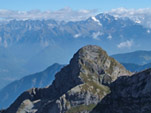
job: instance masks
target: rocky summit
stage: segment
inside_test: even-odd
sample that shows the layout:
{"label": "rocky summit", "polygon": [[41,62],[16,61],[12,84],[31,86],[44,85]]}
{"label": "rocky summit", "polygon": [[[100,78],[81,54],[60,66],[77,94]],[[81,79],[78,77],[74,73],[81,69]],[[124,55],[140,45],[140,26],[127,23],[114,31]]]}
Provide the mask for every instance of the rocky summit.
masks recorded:
{"label": "rocky summit", "polygon": [[118,78],[115,82],[111,84],[111,93],[104,98],[94,109],[91,113],[151,113],[151,69],[149,69],[142,72],[137,73],[130,77],[122,77]]}
{"label": "rocky summit", "polygon": [[99,102],[107,95],[110,91],[109,85],[113,82],[119,77],[125,75],[131,75],[131,73],[125,69],[122,65],[112,58],[108,56],[106,52],[99,47],[97,46],[89,45],[80,49],[73,57],[68,65],[61,69],[61,71],[56,74],[55,79],[52,84],[48,87],[44,88],[34,88],[27,91],[21,94],[15,102],[7,109],[3,111],[0,112],[5,113],[87,113],[93,109],[97,104]]}

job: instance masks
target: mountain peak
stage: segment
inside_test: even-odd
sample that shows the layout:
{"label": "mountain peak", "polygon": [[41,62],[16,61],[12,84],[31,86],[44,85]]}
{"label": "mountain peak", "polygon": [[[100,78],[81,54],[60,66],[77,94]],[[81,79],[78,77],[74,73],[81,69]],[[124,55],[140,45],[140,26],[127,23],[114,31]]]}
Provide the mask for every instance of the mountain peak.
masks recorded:
{"label": "mountain peak", "polygon": [[99,52],[103,53],[102,52],[107,55],[107,54],[101,47],[94,45],[88,45],[83,47],[77,52],[80,53],[90,53],[87,55],[91,55],[92,56],[92,54],[94,55],[93,56],[97,56],[93,54],[94,53],[101,53]]}
{"label": "mountain peak", "polygon": [[84,60],[94,61],[99,60],[96,58],[100,58],[101,60],[101,56],[108,57],[107,53],[101,48],[99,46],[93,45],[89,45],[85,46],[80,49],[79,50],[76,54],[75,52],[75,54],[71,60],[70,64],[71,62],[71,65],[73,61],[75,64],[75,61],[79,60],[78,64],[79,63],[80,64],[85,62],[81,62]]}
{"label": "mountain peak", "polygon": [[87,70],[93,74],[99,75],[103,73],[103,74],[107,74],[111,76],[113,81],[119,76],[124,75],[126,75],[130,74],[123,66],[114,59],[108,56],[108,54],[103,49],[98,46],[94,45],[87,45],[82,48],[76,53],[71,61],[71,63],[75,64],[75,60],[77,62],[80,67],[82,73],[82,70]]}
{"label": "mountain peak", "polygon": [[[22,94],[15,102],[7,111],[19,111],[17,110],[26,111],[24,110],[21,105],[27,100],[31,102],[34,107],[30,108],[32,110],[30,111],[35,110],[35,109],[39,111],[38,113],[49,113],[47,112],[56,113],[64,112],[68,111],[70,113],[75,107],[80,106],[84,106],[84,111],[90,111],[89,107],[91,106],[92,107],[98,103],[102,98],[110,92],[108,85],[112,82],[118,77],[124,75],[128,75],[131,73],[128,71],[120,64],[115,60],[107,55],[107,54],[104,50],[97,46],[93,45],[89,45],[82,48],[75,54],[71,60],[69,65],[65,66],[61,71],[56,74],[55,79],[52,84],[49,87],[40,89],[32,89]],[[39,105],[43,107],[40,107],[35,105]],[[74,111],[76,112],[78,113],[78,111]],[[8,113],[10,112],[5,112]]]}

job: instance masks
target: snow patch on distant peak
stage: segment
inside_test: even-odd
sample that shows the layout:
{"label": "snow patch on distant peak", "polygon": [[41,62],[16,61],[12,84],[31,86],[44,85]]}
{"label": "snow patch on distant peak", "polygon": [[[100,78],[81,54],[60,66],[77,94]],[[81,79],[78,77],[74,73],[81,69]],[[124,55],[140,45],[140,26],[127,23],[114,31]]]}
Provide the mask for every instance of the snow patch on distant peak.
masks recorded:
{"label": "snow patch on distant peak", "polygon": [[95,18],[97,17],[92,16],[94,17],[91,17],[93,21],[97,22],[98,24],[98,25],[102,26],[102,25],[98,19]]}
{"label": "snow patch on distant peak", "polygon": [[97,22],[100,22],[96,19],[97,18],[93,16],[92,19],[93,20]]}
{"label": "snow patch on distant peak", "polygon": [[118,9],[113,9],[110,11],[105,12],[113,16],[117,16],[121,18],[128,18],[135,22],[136,23],[143,25],[144,27],[151,28],[151,20],[150,22],[151,18],[151,8],[147,8],[135,9],[130,9],[120,8],[116,8]]}
{"label": "snow patch on distant peak", "polygon": [[118,15],[113,15],[114,19],[117,20],[120,18]]}

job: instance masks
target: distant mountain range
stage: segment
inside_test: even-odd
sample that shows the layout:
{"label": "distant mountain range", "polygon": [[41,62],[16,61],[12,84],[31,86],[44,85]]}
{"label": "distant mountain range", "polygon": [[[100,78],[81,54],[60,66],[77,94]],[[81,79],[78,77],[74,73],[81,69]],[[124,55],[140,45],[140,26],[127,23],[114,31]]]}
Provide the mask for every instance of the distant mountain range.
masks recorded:
{"label": "distant mountain range", "polygon": [[137,51],[133,52],[127,53],[112,55],[113,59],[114,58],[125,66],[126,68],[127,69],[133,72],[137,72],[142,71],[146,69],[151,68],[151,51]]}
{"label": "distant mountain range", "polygon": [[151,51],[136,51],[134,52],[126,53],[113,55],[111,56],[120,62],[123,63],[130,63],[134,64],[143,65],[150,63],[151,63]]}
{"label": "distant mountain range", "polygon": [[45,70],[41,72],[26,76],[9,84],[2,89],[0,91],[0,107],[2,108],[6,108],[14,102],[19,95],[23,92],[30,89],[35,87],[38,88],[42,88],[47,86],[51,84],[55,77],[55,74],[61,70],[61,68],[65,65],[61,65],[56,63],[51,66],[50,66]]}
{"label": "distant mountain range", "polygon": [[56,62],[63,64],[67,64],[67,63],[74,53],[81,47],[88,44],[100,45],[102,47],[110,54],[120,53],[123,52],[127,52],[144,49],[145,50],[149,50],[150,48],[151,37],[150,28],[146,28],[140,24],[131,20],[128,18],[118,18],[105,13],[100,14],[95,16],[96,17],[91,17],[86,20],[79,21],[73,22],[60,22],[53,20],[30,20],[20,21],[14,20],[4,23],[0,24],[0,67],[0,88],[4,87],[7,84],[26,75],[40,71],[52,64]]}
{"label": "distant mountain range", "polygon": [[128,63],[122,63],[126,69],[132,72],[138,72],[151,68],[151,63],[150,63],[143,65],[134,64]]}

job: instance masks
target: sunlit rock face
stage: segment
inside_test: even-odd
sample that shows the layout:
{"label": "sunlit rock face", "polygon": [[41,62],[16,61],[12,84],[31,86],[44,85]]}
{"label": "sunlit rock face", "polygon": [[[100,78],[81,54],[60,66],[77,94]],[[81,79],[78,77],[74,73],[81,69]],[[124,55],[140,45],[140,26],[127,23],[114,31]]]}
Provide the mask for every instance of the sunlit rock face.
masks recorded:
{"label": "sunlit rock face", "polygon": [[120,76],[127,75],[131,75],[131,73],[125,69],[122,65],[112,58],[108,56],[106,52],[104,50],[97,46],[91,45],[89,45],[82,48],[76,53],[74,55],[69,64],[69,65],[65,66],[61,71],[56,74],[55,79],[52,84],[48,87],[39,89],[38,88],[34,88],[30,90],[23,93],[4,113],[21,112],[23,113],[28,110],[29,112],[36,113],[73,113],[73,111],[77,113],[87,113],[93,109],[99,101],[101,101],[103,97],[107,95],[110,91],[109,85],[113,82]]}

